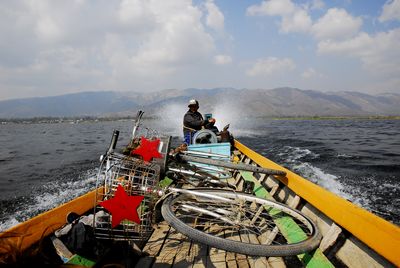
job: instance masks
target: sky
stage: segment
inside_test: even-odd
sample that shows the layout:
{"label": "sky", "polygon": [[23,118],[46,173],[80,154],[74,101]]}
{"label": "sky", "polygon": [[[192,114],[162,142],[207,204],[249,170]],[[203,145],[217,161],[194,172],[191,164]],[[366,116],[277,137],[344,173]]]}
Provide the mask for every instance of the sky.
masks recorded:
{"label": "sky", "polygon": [[356,91],[372,94],[389,92],[400,93],[400,0],[304,0],[300,1],[288,0],[193,0],[0,0],[0,100],[18,98],[59,95],[87,91],[124,91],[147,92],[169,89],[231,87],[235,88],[266,89],[281,87],[291,87],[324,91]]}

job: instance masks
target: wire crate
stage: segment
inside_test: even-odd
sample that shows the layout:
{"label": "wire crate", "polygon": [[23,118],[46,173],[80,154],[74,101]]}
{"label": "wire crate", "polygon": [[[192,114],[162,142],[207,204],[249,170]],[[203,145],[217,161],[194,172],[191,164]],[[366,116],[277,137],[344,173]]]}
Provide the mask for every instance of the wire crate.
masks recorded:
{"label": "wire crate", "polygon": [[[100,168],[96,186],[98,190],[104,186],[104,191],[98,191],[96,199],[94,227],[95,235],[98,239],[137,241],[144,241],[150,236],[153,230],[152,225],[152,212],[155,204],[158,199],[159,190],[158,185],[160,178],[160,165],[152,162],[148,163],[133,157],[115,153],[111,153],[103,160]],[[128,196],[145,196],[137,210],[140,221],[140,224],[128,220],[124,220],[116,227],[112,229],[112,216],[102,207],[98,204],[103,201],[113,198],[119,184],[123,187]]]}

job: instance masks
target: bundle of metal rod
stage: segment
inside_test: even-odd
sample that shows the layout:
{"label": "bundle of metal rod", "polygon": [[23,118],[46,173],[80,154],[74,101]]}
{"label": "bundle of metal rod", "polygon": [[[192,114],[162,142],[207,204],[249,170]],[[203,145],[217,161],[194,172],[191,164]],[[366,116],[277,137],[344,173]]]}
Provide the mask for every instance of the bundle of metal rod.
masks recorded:
{"label": "bundle of metal rod", "polygon": [[261,173],[269,175],[274,175],[285,176],[287,172],[280,170],[278,170],[270,169],[248,165],[241,163],[235,163],[223,161],[212,159],[208,159],[201,157],[196,157],[183,154],[180,154],[180,158],[185,161],[195,162],[197,163],[213,165],[232,169],[236,170],[240,170]]}

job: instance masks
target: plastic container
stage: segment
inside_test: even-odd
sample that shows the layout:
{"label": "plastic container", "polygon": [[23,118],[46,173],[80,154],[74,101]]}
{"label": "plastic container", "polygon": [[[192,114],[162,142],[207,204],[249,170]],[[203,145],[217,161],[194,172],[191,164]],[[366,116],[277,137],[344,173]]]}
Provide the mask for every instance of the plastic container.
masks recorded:
{"label": "plastic container", "polygon": [[[211,159],[226,161],[230,161],[230,143],[212,143],[210,144],[196,144],[188,146],[188,151],[200,152],[205,153],[212,154],[216,154],[220,156],[201,156]],[[196,163],[191,162],[191,164],[195,165],[200,168],[220,178],[226,178],[231,177],[226,175],[227,174],[224,170],[224,168],[211,165]]]}

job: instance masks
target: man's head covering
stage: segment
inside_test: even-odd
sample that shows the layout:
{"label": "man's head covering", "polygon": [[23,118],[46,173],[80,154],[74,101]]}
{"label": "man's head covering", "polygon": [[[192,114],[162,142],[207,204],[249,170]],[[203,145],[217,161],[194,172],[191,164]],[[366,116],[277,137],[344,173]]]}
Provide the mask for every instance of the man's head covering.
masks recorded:
{"label": "man's head covering", "polygon": [[199,102],[195,99],[191,99],[189,102],[188,107],[193,106],[194,105],[199,106]]}

